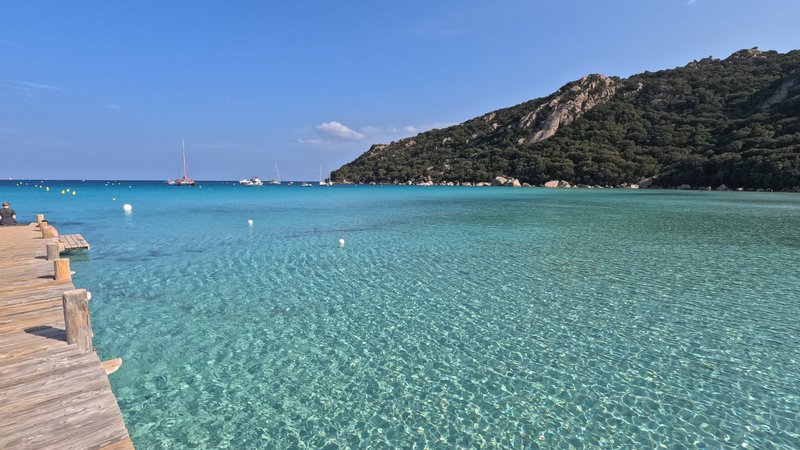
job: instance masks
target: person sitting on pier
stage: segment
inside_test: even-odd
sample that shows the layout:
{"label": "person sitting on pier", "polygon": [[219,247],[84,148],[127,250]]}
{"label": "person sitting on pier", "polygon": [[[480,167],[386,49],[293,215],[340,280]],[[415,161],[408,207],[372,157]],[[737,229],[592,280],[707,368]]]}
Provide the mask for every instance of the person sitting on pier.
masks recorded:
{"label": "person sitting on pier", "polygon": [[14,210],[10,208],[8,202],[4,202],[2,205],[2,208],[0,208],[0,225],[17,225],[16,218],[16,214]]}

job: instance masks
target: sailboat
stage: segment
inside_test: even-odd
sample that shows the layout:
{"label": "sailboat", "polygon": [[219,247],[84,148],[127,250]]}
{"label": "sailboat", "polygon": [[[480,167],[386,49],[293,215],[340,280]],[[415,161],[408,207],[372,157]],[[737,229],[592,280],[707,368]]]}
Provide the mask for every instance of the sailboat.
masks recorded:
{"label": "sailboat", "polygon": [[275,167],[277,178],[274,179],[269,182],[271,184],[275,185],[279,185],[281,184],[279,171],[278,170],[277,162],[275,162]]}
{"label": "sailboat", "polygon": [[331,177],[332,172],[330,170],[330,164],[328,167],[329,171],[329,175],[328,178],[323,179],[322,176],[321,165],[320,168],[320,173],[319,177],[320,181],[319,182],[319,186],[332,186],[335,184],[332,180],[332,175]]}
{"label": "sailboat", "polygon": [[323,179],[321,173],[321,166],[320,169],[320,180],[319,185],[322,186],[333,186],[334,184],[332,177],[332,173],[330,170],[330,164],[328,168],[329,170],[329,174],[327,178]]}
{"label": "sailboat", "polygon": [[173,186],[195,186],[195,181],[188,177],[188,167],[186,159],[185,143],[186,142],[182,141],[182,147],[183,169],[183,177],[173,180],[167,180],[167,184]]}

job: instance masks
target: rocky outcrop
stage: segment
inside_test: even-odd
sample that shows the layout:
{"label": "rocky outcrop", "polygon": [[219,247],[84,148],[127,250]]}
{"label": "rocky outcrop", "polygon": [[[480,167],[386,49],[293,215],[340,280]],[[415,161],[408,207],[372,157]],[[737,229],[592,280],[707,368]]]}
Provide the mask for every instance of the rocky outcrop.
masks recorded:
{"label": "rocky outcrop", "polygon": [[563,180],[552,180],[545,183],[544,182],[544,187],[551,188],[569,188],[573,186],[567,181]]}
{"label": "rocky outcrop", "polygon": [[613,96],[617,88],[617,82],[615,78],[607,77],[601,74],[593,74],[580,79],[563,87],[547,101],[531,112],[522,117],[519,123],[520,128],[531,128],[530,142],[536,142],[544,140],[554,135],[560,127],[568,125],[596,106],[602,104]]}
{"label": "rocky outcrop", "polygon": [[492,180],[491,185],[495,186],[521,187],[522,186],[521,182],[517,179],[510,177],[499,176]]}
{"label": "rocky outcrop", "polygon": [[366,157],[375,157],[380,156],[382,152],[389,145],[385,144],[373,144],[369,149],[364,155]]}
{"label": "rocky outcrop", "polygon": [[640,188],[648,188],[652,186],[656,181],[657,180],[657,176],[653,176],[641,180],[636,184],[638,184]]}
{"label": "rocky outcrop", "polygon": [[797,78],[790,78],[782,82],[781,84],[770,97],[769,97],[761,104],[759,109],[762,111],[767,111],[774,105],[784,102],[789,96],[790,91],[794,87],[799,84]]}
{"label": "rocky outcrop", "polygon": [[492,186],[504,186],[507,182],[508,181],[506,177],[499,176],[494,178],[495,179],[491,181]]}

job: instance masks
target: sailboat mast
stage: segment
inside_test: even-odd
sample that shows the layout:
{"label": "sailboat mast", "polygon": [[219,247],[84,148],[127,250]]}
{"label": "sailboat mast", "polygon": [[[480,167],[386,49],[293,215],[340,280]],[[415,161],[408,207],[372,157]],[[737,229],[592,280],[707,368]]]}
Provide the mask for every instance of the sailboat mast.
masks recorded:
{"label": "sailboat mast", "polygon": [[187,175],[188,170],[186,161],[185,144],[185,143],[182,139],[182,147],[183,167],[183,177],[184,179],[188,178],[188,173]]}

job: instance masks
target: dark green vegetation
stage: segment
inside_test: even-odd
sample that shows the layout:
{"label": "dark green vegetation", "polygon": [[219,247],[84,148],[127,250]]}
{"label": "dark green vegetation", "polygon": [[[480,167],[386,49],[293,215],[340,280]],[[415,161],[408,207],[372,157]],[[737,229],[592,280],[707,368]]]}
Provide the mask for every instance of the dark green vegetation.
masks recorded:
{"label": "dark green vegetation", "polygon": [[784,189],[800,185],[800,50],[783,53],[740,50],[724,60],[706,58],[676,69],[642,73],[623,80],[594,75],[569,84],[549,97],[533,100],[443,129],[436,129],[386,145],[377,145],[333,174],[335,179],[356,182],[454,181],[469,182],[488,181],[501,174],[535,184],[558,178],[581,184],[615,185],[657,175],[656,184],[667,187],[681,185]]}

